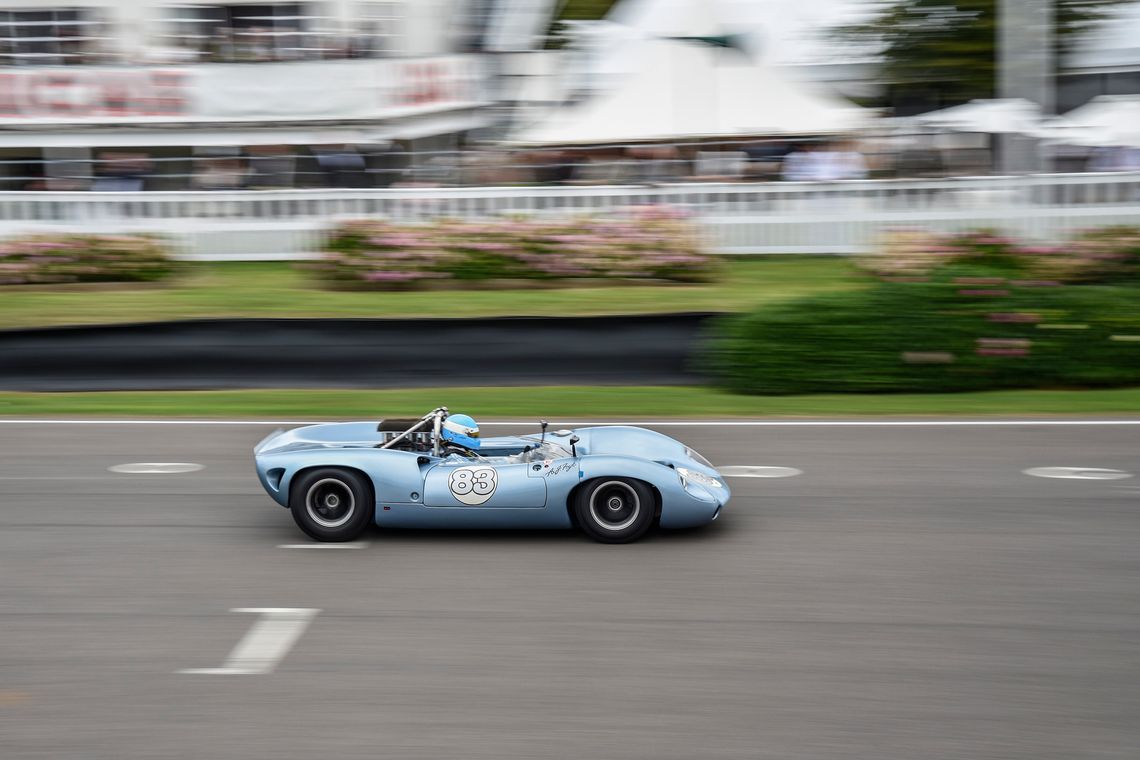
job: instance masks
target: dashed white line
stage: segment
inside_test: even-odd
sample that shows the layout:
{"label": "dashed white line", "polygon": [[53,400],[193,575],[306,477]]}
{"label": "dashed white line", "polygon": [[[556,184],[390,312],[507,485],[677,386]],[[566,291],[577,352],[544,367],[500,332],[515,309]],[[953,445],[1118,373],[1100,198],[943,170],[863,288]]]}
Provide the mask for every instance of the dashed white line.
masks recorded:
{"label": "dashed white line", "polygon": [[204,465],[196,463],[182,462],[138,462],[136,463],[128,463],[107,467],[112,472],[126,474],[177,474],[195,472],[204,469]]}
{"label": "dashed white line", "polygon": [[289,544],[279,544],[276,548],[287,549],[364,549],[369,547],[372,542],[365,540],[363,541],[357,541],[333,543],[322,543],[318,542]]}
{"label": "dashed white line", "polygon": [[799,475],[804,471],[791,467],[775,466],[741,465],[724,465],[716,468],[719,473],[726,477],[776,478],[791,477]]}
{"label": "dashed white line", "polygon": [[270,673],[293,646],[320,610],[312,608],[233,608],[231,612],[260,614],[261,617],[234,648],[221,668],[200,668],[178,670],[178,674],[211,675],[256,675]]}
{"label": "dashed white line", "polygon": [[1023,470],[1023,474],[1044,478],[1094,480],[1114,480],[1131,478],[1132,474],[1125,471],[1105,468],[1085,467],[1039,467]]}

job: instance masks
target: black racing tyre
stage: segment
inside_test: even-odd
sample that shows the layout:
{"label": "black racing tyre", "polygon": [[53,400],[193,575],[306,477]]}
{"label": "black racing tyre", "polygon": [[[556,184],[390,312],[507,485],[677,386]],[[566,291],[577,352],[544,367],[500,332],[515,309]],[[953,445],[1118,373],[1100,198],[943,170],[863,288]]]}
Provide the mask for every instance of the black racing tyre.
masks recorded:
{"label": "black racing tyre", "polygon": [[322,468],[303,473],[293,482],[290,493],[290,509],[297,526],[310,537],[323,542],[342,542],[354,540],[367,528],[374,518],[375,506],[372,502],[370,485],[363,476],[353,471],[336,468]]}
{"label": "black racing tyre", "polygon": [[637,480],[615,477],[602,477],[587,482],[575,494],[573,507],[577,523],[590,538],[603,543],[629,543],[642,537],[653,523],[656,507],[654,494],[646,484]]}

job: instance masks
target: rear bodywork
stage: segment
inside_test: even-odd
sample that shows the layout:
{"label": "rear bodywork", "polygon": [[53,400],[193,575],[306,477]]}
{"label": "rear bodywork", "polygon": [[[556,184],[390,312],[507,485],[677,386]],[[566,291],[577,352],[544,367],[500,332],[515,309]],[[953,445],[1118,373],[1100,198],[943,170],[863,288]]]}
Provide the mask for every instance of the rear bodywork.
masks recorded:
{"label": "rear bodywork", "polygon": [[[377,448],[384,438],[373,421],[315,425],[273,433],[255,447],[256,472],[267,493],[281,505],[288,506],[291,485],[299,473],[314,468],[345,468],[361,472],[372,485],[376,524],[383,527],[432,528],[571,528],[569,504],[576,487],[589,480],[606,477],[632,478],[650,484],[658,498],[661,527],[669,528],[695,527],[715,519],[731,495],[723,479],[711,466],[676,440],[650,430],[625,426],[593,427],[547,434],[541,447],[539,436],[483,438],[479,458],[439,457],[431,453]],[[713,486],[682,477],[677,468],[703,474],[720,485]],[[572,456],[569,439],[572,434],[579,438]]]}

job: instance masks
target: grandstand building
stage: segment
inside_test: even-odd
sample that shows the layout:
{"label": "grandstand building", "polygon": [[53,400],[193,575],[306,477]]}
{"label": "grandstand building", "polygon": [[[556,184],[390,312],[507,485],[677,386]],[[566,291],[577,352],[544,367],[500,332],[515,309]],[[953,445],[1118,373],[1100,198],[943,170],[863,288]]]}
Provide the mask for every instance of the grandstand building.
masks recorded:
{"label": "grandstand building", "polygon": [[163,2],[159,0],[0,0],[0,190],[165,190],[341,186],[376,187],[402,181],[412,160],[429,161],[433,148],[454,148],[469,131],[488,124],[491,95],[486,36],[495,19],[493,2],[473,0],[316,0],[312,2]]}

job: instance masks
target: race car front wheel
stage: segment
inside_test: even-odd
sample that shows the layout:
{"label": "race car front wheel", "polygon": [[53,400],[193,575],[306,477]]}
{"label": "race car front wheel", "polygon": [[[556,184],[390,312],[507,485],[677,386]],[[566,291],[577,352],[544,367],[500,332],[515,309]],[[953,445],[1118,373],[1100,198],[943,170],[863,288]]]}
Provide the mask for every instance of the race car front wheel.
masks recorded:
{"label": "race car front wheel", "polygon": [[586,483],[575,495],[574,506],[577,523],[587,535],[597,541],[605,543],[629,543],[643,536],[652,524],[655,512],[655,500],[651,489],[641,481],[616,477],[612,478],[600,478]]}
{"label": "race car front wheel", "polygon": [[353,471],[329,468],[323,468],[303,473],[292,485],[290,499],[290,508],[295,521],[302,531],[316,540],[326,542],[342,542],[354,540],[365,530],[374,517],[374,506],[371,502],[371,489],[363,477]]}

